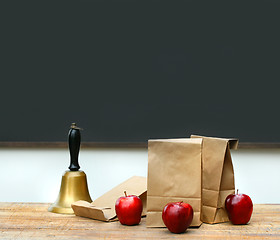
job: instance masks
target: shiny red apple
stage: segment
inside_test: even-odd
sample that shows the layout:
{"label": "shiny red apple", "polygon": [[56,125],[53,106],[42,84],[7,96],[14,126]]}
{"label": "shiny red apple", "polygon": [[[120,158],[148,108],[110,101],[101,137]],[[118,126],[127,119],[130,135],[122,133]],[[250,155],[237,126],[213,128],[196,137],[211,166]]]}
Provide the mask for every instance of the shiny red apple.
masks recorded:
{"label": "shiny red apple", "polygon": [[136,225],[140,223],[142,214],[143,206],[141,199],[137,196],[133,195],[127,195],[125,191],[124,193],[126,195],[119,198],[118,198],[115,204],[115,210],[118,218],[121,224],[126,225]]}
{"label": "shiny red apple", "polygon": [[253,211],[253,204],[251,199],[248,195],[244,194],[238,194],[238,190],[237,189],[237,193],[228,195],[225,201],[225,207],[228,214],[229,219],[232,223],[237,225],[246,224],[249,222]]}
{"label": "shiny red apple", "polygon": [[173,203],[168,203],[164,208],[162,214],[162,218],[164,223],[170,232],[175,233],[182,233],[186,231],[186,230],[190,225],[192,221],[193,217],[193,209],[191,205],[187,203],[181,202],[171,202]]}

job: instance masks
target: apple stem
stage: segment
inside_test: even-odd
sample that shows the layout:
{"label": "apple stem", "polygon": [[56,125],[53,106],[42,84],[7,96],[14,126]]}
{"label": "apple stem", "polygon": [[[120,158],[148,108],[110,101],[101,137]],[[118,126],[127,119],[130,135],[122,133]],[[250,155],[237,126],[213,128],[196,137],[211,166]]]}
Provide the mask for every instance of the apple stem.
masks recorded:
{"label": "apple stem", "polygon": [[237,189],[237,194],[238,196],[239,189]]}
{"label": "apple stem", "polygon": [[124,191],[125,197],[127,197],[127,195],[126,191]]}
{"label": "apple stem", "polygon": [[183,202],[184,201],[180,201],[179,204],[181,205]]}

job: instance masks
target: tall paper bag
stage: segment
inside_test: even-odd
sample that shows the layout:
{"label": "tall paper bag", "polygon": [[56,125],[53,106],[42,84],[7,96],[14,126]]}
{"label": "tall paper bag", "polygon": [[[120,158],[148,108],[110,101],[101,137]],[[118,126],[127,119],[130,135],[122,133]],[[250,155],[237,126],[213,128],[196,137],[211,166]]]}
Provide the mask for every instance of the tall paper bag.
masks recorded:
{"label": "tall paper bag", "polygon": [[235,189],[234,177],[234,173],[230,151],[230,149],[236,149],[238,145],[238,139],[228,139],[208,137],[193,135],[192,134],[191,138],[196,139],[203,139],[202,146],[202,213],[201,218],[202,222],[209,223],[218,223],[228,221],[228,216],[226,212],[224,204],[226,197],[230,194],[234,193]]}
{"label": "tall paper bag", "polygon": [[147,214],[146,227],[164,227],[164,224],[162,220],[162,211],[165,205],[170,202],[174,202],[183,201],[189,203],[193,207],[194,215],[191,226],[200,226],[201,224],[200,218],[201,208],[201,154],[202,139],[176,139],[154,140],[148,140],[148,168],[147,191]]}

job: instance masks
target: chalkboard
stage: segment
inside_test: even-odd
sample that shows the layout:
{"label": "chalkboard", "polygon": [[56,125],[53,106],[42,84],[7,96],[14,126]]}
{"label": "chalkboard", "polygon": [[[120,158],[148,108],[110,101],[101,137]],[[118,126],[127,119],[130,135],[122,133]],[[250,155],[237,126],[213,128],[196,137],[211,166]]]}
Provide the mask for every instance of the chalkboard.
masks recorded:
{"label": "chalkboard", "polygon": [[66,141],[69,128],[73,121],[83,129],[82,142],[144,142],[152,138],[165,138],[188,137],[192,134],[239,138],[240,142],[273,143],[280,142],[280,93],[279,89],[280,71],[280,1],[274,0],[227,1],[177,0],[81,0],[77,1],[23,0],[0,1],[1,21],[1,69],[0,73],[1,85],[0,142],[53,142]]}

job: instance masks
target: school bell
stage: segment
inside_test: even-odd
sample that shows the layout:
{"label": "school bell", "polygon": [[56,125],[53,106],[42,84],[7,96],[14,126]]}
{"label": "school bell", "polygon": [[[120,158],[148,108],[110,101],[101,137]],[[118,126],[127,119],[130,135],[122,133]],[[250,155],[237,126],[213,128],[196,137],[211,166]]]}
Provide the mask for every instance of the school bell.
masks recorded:
{"label": "school bell", "polygon": [[70,165],[68,170],[63,174],[61,182],[60,191],[56,201],[48,208],[48,211],[55,213],[68,214],[73,214],[74,212],[72,208],[71,209],[71,204],[79,200],[84,200],[89,202],[93,202],[89,194],[86,175],[83,171],[79,170],[80,168],[78,161],[78,156],[79,154],[81,137],[80,132],[80,128],[77,127],[75,123],[73,123],[69,131],[68,138],[68,142],[70,153]]}

